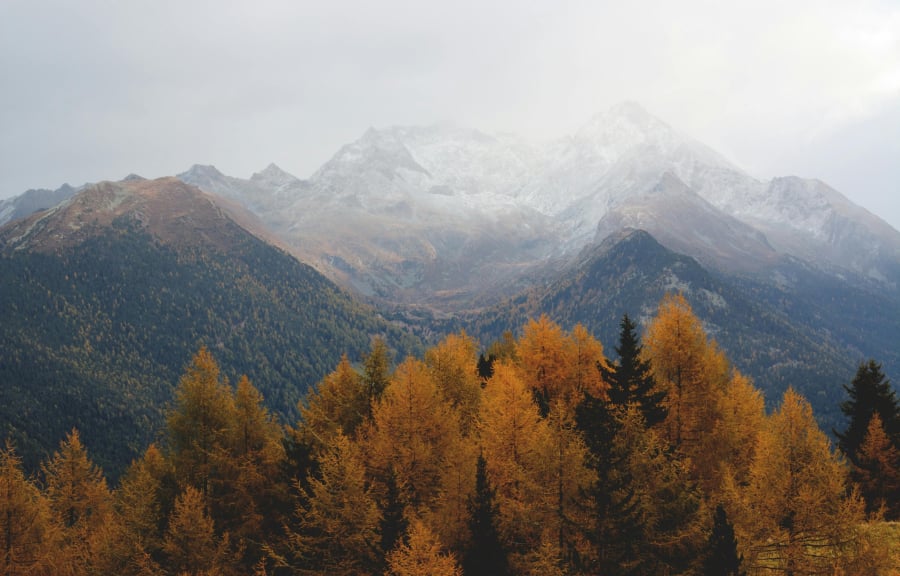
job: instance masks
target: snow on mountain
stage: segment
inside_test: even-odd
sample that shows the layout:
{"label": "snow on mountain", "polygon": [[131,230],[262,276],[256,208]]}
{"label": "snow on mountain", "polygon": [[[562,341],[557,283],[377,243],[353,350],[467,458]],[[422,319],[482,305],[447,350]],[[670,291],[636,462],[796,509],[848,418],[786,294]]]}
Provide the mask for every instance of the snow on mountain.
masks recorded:
{"label": "snow on mountain", "polygon": [[[461,290],[465,280],[477,283],[463,292],[478,292],[480,281],[502,282],[540,262],[573,254],[623,227],[645,228],[672,248],[724,269],[755,270],[768,266],[779,254],[794,256],[822,266],[855,271],[873,278],[900,284],[900,233],[820,182],[791,178],[759,181],[705,145],[683,135],[634,103],[623,103],[597,115],[572,135],[542,144],[532,144],[516,137],[445,126],[372,129],[343,147],[307,180],[300,180],[271,165],[248,180],[230,178],[209,167],[195,166],[180,178],[244,203],[326,273],[374,293],[391,293],[397,281],[411,294],[417,290],[432,291]],[[463,271],[450,278],[440,268]]]}

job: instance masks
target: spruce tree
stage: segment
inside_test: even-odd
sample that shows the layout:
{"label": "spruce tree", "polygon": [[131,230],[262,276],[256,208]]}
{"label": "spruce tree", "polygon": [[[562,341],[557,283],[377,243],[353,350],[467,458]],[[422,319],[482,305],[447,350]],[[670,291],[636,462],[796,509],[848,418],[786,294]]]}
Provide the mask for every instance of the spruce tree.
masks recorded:
{"label": "spruce tree", "polygon": [[737,551],[737,543],[733,527],[728,518],[723,506],[719,504],[715,511],[713,528],[709,539],[708,550],[703,573],[709,576],[743,576],[741,569],[742,558]]}
{"label": "spruce tree", "polygon": [[599,370],[610,386],[608,394],[611,403],[623,407],[633,403],[639,407],[649,428],[665,420],[667,413],[663,403],[666,397],[665,391],[660,390],[656,387],[649,362],[642,358],[642,346],[636,331],[636,326],[626,313],[621,320],[619,343],[615,350],[619,357],[617,363],[609,368],[598,365]]}
{"label": "spruce tree", "polygon": [[853,465],[858,464],[859,450],[864,441],[872,415],[877,413],[881,420],[884,430],[895,446],[900,447],[900,405],[891,384],[882,371],[880,364],[871,359],[860,364],[854,378],[849,386],[843,386],[850,398],[840,404],[841,410],[849,420],[847,428],[841,433],[834,430],[840,448]]}
{"label": "spruce tree", "polygon": [[464,573],[468,576],[505,576],[509,571],[505,549],[501,541],[497,525],[498,508],[495,499],[495,492],[487,475],[485,458],[481,454],[477,460],[476,477],[476,488],[470,504],[470,521],[471,543],[464,558]]}

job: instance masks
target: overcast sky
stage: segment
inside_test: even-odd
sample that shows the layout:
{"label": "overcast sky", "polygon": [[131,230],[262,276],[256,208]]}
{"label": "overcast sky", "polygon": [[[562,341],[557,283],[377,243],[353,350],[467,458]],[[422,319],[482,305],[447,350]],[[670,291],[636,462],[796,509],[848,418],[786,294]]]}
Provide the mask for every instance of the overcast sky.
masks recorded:
{"label": "overcast sky", "polygon": [[546,139],[573,132],[590,117],[623,100],[634,100],[680,131],[706,143],[758,178],[792,174],[820,178],[900,229],[900,3],[887,1],[759,0],[738,3],[713,0],[563,1],[329,1],[0,0],[0,198],[32,188],[120,178],[132,172],[147,177],[174,175],[195,163],[212,164],[231,176],[248,177],[273,162],[299,177],[307,177],[341,147],[371,127],[444,123]]}

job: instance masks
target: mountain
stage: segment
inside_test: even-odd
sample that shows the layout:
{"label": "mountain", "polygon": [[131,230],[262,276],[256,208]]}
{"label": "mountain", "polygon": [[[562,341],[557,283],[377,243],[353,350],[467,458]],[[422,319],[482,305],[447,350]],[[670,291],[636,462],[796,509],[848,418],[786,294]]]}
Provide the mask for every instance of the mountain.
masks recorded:
{"label": "mountain", "polygon": [[287,418],[296,418],[296,404],[310,386],[335,367],[343,352],[356,359],[368,350],[372,336],[383,335],[399,355],[419,350],[417,341],[351,297],[314,270],[251,231],[259,222],[244,210],[171,177],[150,181],[133,179],[89,186],[62,204],[0,227],[0,338],[5,343],[0,350],[0,429],[11,438],[32,467],[75,425],[103,468],[114,475],[154,438],[180,374],[200,345],[208,346],[231,380],[246,373],[265,396],[269,408]]}
{"label": "mountain", "polygon": [[[677,290],[685,295],[710,336],[715,339],[738,369],[752,377],[764,392],[771,407],[790,385],[809,398],[824,429],[841,428],[843,420],[838,408],[844,394],[840,384],[849,382],[858,361],[871,354],[895,370],[900,364],[894,344],[900,337],[900,314],[881,314],[886,310],[899,311],[896,301],[842,284],[800,263],[781,263],[783,279],[779,286],[709,271],[696,260],[667,249],[644,230],[623,230],[584,250],[568,268],[545,285],[536,286],[487,309],[457,319],[452,329],[463,328],[486,343],[500,338],[504,331],[518,332],[524,319],[546,314],[568,330],[579,322],[606,344],[608,355],[617,341],[619,320],[626,312],[641,325],[650,321],[664,293]],[[837,319],[825,312],[837,303],[843,312]]]}
{"label": "mountain", "polygon": [[757,180],[705,145],[681,134],[634,103],[624,103],[596,116],[573,134],[538,146],[515,137],[449,127],[396,127],[370,131],[342,148],[307,180],[296,179],[273,166],[245,181],[195,167],[179,177],[210,192],[238,200],[259,215],[297,254],[329,277],[385,304],[422,306],[450,313],[482,306],[513,286],[526,286],[534,275],[558,269],[584,249],[625,228],[644,228],[667,247],[726,273],[767,275],[783,258],[795,258],[855,282],[876,282],[896,293],[900,280],[900,233],[821,182],[793,177]]}
{"label": "mountain", "polygon": [[64,184],[56,190],[42,189],[32,189],[12,198],[0,200],[0,226],[10,221],[19,219],[30,215],[38,211],[50,208],[74,195],[79,190],[67,184]]}
{"label": "mountain", "polygon": [[[847,365],[872,356],[883,363],[888,375],[900,373],[900,357],[892,345],[900,336],[900,233],[822,182],[792,176],[763,180],[753,177],[710,148],[682,134],[634,103],[624,103],[595,116],[573,134],[537,145],[513,136],[447,126],[372,128],[344,147],[307,179],[299,179],[272,164],[248,179],[229,177],[213,167],[195,165],[177,178],[218,196],[218,205],[244,206],[257,218],[243,214],[242,224],[283,247],[321,273],[431,337],[447,326],[461,325],[456,316],[490,336],[493,318],[503,317],[506,327],[520,327],[529,314],[551,309],[560,319],[586,320],[610,343],[620,312],[648,315],[664,289],[688,290],[700,316],[745,371],[760,379],[759,386],[775,390],[792,380],[811,378],[829,382],[827,392],[808,380],[804,385],[817,409],[834,405],[835,375],[845,378]],[[615,268],[610,249],[638,229],[646,231],[662,248],[682,259],[679,270],[691,270],[691,282],[654,264],[676,256],[654,256],[651,249],[634,251],[627,278],[608,278],[592,260]],[[589,278],[585,270],[596,270],[594,283],[577,283],[572,278]],[[501,313],[495,306],[508,299],[519,303]],[[553,297],[561,282],[579,286]],[[637,308],[629,310],[614,306],[617,297]],[[601,321],[597,314],[607,305],[616,309]],[[727,303],[723,308],[702,304],[710,293],[711,302]],[[643,277],[647,287],[630,282]],[[62,226],[57,234],[75,233]],[[554,306],[532,305],[536,299]]]}
{"label": "mountain", "polygon": [[[554,252],[556,228],[546,216],[517,202],[514,195],[522,180],[520,173],[528,168],[527,148],[514,141],[465,130],[434,128],[369,130],[360,140],[344,147],[307,181],[294,180],[281,188],[265,185],[263,173],[243,182],[220,175],[209,176],[197,166],[178,177],[210,192],[239,200],[252,197],[256,203],[245,203],[293,248],[295,254],[330,277],[364,295],[396,303],[428,305],[446,311],[468,306],[472,299],[504,290],[530,266],[544,262]],[[278,201],[290,196],[291,202],[286,206]]]}

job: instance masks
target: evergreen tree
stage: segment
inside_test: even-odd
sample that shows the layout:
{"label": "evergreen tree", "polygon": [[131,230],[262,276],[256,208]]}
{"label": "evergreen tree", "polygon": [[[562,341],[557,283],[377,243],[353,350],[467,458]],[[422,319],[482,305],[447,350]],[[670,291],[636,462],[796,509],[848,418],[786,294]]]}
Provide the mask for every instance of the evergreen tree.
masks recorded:
{"label": "evergreen tree", "polygon": [[384,496],[381,505],[381,519],[379,526],[381,550],[389,551],[395,548],[408,528],[408,520],[405,514],[406,506],[398,484],[397,476],[392,467],[386,475]]}
{"label": "evergreen tree", "polygon": [[486,461],[481,454],[477,460],[476,479],[476,490],[470,504],[470,522],[471,542],[464,559],[464,573],[468,576],[506,576],[509,571],[506,554],[499,532],[497,522],[499,512],[495,499],[495,492],[487,475]]}
{"label": "evergreen tree", "polygon": [[615,350],[619,357],[617,363],[610,368],[598,363],[598,367],[604,379],[609,385],[608,395],[611,403],[621,406],[633,403],[639,407],[647,425],[651,427],[664,421],[667,414],[665,404],[666,392],[656,386],[649,361],[643,358],[642,353],[643,348],[636,332],[636,326],[626,313],[621,320],[619,343]]}
{"label": "evergreen tree", "polygon": [[713,529],[710,535],[708,553],[704,566],[704,574],[708,576],[742,576],[741,566],[742,558],[738,553],[736,540],[733,526],[728,520],[726,512],[723,506],[719,504],[716,509],[714,517]]}
{"label": "evergreen tree", "polygon": [[358,447],[340,432],[332,441],[330,448],[323,456],[319,476],[308,480],[308,490],[298,485],[299,496],[295,514],[300,530],[288,534],[290,547],[297,560],[295,571],[302,574],[360,575],[369,573],[376,563],[375,555],[380,552],[377,545],[377,529],[380,519],[378,510],[365,476],[365,469]]}
{"label": "evergreen tree", "polygon": [[389,384],[391,375],[390,370],[392,360],[389,349],[383,338],[377,336],[373,341],[370,352],[364,360],[364,376],[363,374],[364,385],[367,391],[370,403],[377,401]]}
{"label": "evergreen tree", "polygon": [[840,409],[849,420],[847,428],[842,432],[834,431],[839,441],[838,445],[851,463],[858,464],[858,456],[860,447],[864,441],[872,415],[877,413],[881,420],[884,430],[895,446],[900,447],[900,405],[889,380],[887,380],[881,369],[881,365],[870,359],[860,364],[854,378],[849,386],[843,386],[850,398],[841,403]]}

